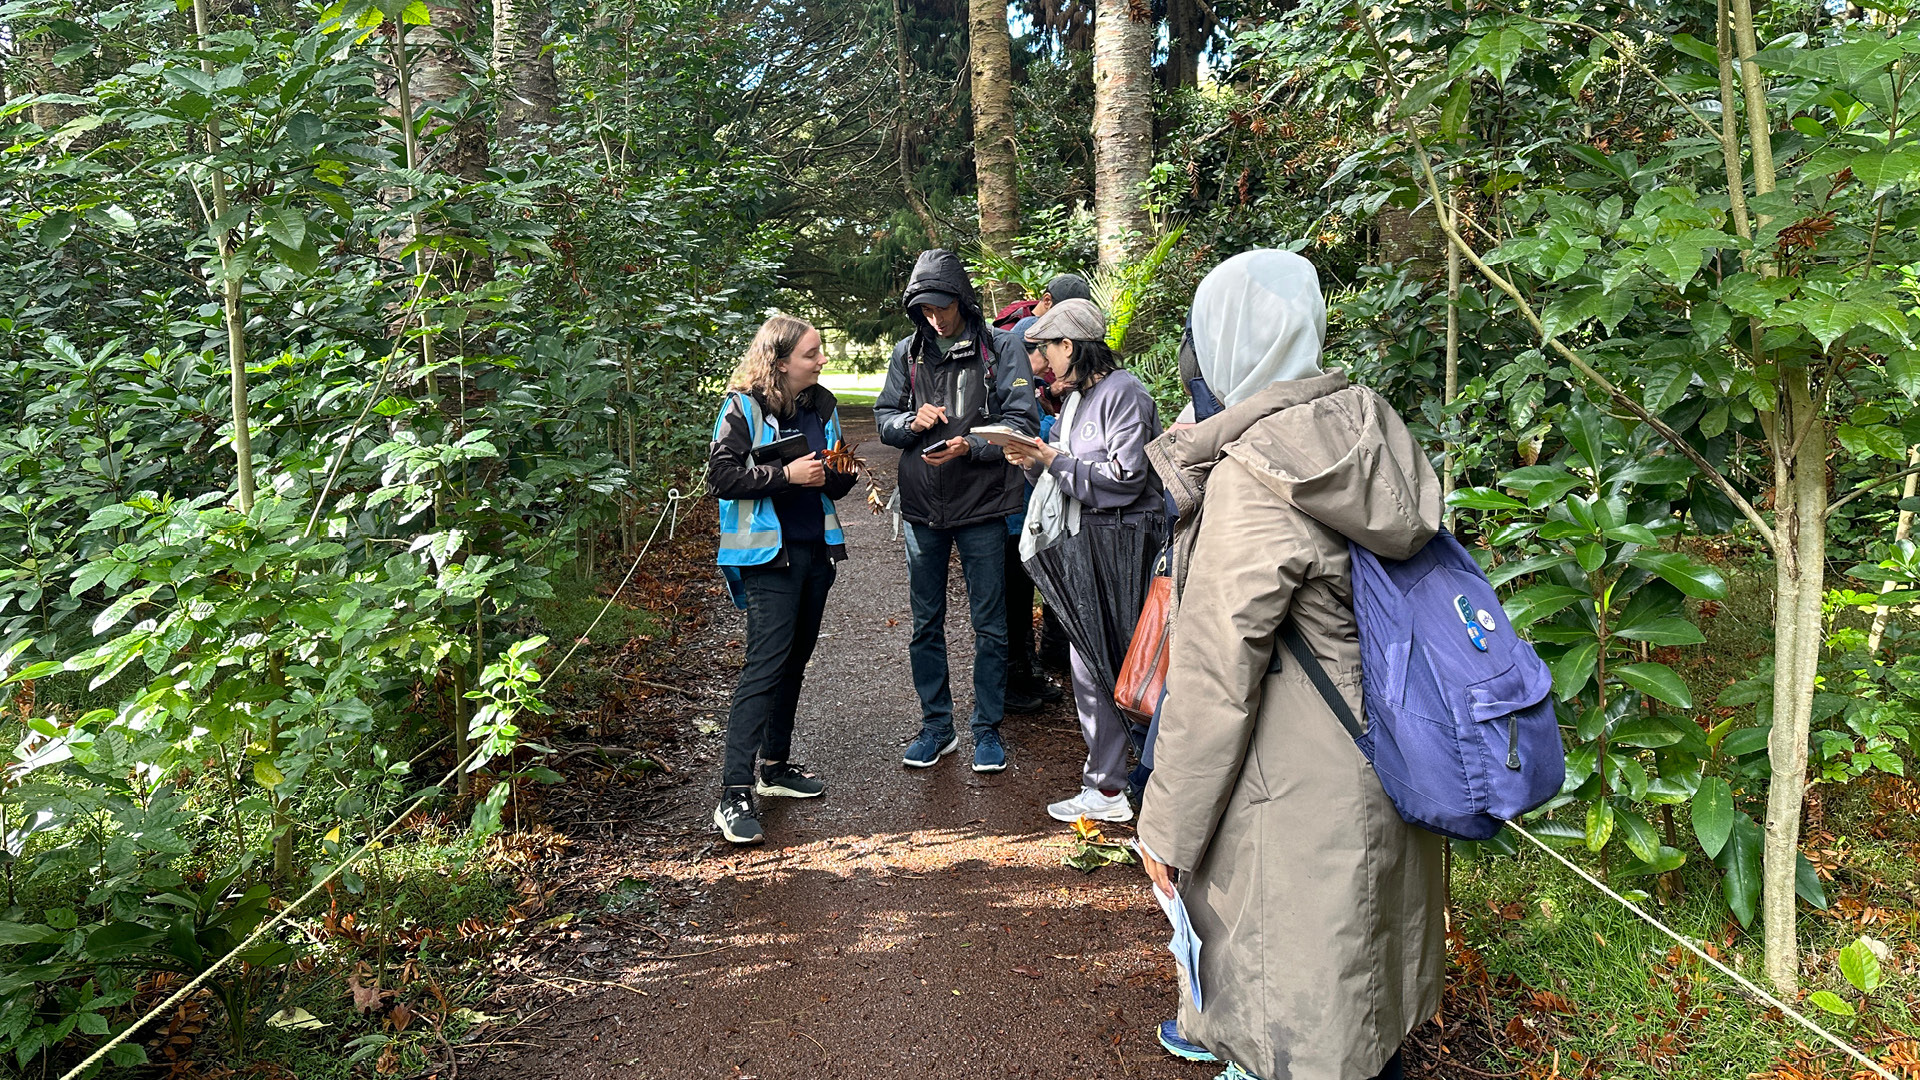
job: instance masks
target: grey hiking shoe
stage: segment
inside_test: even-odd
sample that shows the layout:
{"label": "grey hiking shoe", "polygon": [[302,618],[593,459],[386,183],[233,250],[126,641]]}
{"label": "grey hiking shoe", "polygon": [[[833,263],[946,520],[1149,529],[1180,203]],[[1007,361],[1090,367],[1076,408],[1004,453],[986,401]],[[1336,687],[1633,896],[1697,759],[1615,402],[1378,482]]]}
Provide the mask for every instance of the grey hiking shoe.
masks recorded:
{"label": "grey hiking shoe", "polygon": [[757,819],[752,796],[752,789],[744,787],[731,787],[725,789],[713,816],[714,823],[726,840],[737,845],[757,844],[763,841],[764,833]]}

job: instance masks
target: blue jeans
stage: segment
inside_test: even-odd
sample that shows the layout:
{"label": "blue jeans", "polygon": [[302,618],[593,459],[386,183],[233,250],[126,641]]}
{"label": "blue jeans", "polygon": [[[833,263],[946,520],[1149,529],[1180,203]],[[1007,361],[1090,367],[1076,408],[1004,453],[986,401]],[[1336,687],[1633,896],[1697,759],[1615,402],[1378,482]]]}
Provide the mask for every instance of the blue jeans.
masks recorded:
{"label": "blue jeans", "polygon": [[954,729],[945,626],[951,552],[957,548],[967,587],[975,645],[973,671],[974,705],[971,727],[975,734],[998,729],[1003,717],[1008,659],[1008,643],[1005,598],[1005,524],[999,519],[957,529],[938,529],[906,522],[905,542],[914,628],[909,649],[914,684],[922,707],[924,728],[946,738]]}

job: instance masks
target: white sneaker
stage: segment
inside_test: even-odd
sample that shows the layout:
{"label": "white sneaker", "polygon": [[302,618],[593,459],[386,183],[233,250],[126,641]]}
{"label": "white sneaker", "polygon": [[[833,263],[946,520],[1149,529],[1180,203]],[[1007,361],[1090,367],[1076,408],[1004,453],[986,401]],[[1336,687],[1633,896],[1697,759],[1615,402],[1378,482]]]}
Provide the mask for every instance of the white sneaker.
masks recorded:
{"label": "white sneaker", "polygon": [[1052,818],[1065,822],[1072,822],[1083,816],[1093,820],[1107,822],[1126,822],[1133,818],[1133,811],[1124,794],[1108,796],[1093,788],[1084,788],[1076,797],[1048,805],[1047,810]]}

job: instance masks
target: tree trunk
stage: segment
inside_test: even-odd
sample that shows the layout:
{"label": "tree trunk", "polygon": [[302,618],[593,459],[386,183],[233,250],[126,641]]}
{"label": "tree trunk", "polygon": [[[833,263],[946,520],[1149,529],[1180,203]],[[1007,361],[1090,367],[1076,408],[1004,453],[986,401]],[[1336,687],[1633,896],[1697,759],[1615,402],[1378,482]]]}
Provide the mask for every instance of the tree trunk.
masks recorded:
{"label": "tree trunk", "polygon": [[[219,261],[219,278],[228,349],[230,394],[238,501],[242,513],[251,513],[256,495],[250,440],[249,382],[246,366],[245,318],[242,306],[242,283],[232,258],[233,245],[230,231],[222,230],[215,238]],[[212,217],[215,222],[225,217],[229,208],[227,178],[221,167],[212,169]],[[207,0],[194,0],[193,11],[196,36],[204,49],[209,49],[210,19]],[[222,146],[217,114],[208,116],[206,138],[209,157],[220,154]],[[211,59],[201,59],[202,72],[212,78],[216,67]]]}
{"label": "tree trunk", "polygon": [[1151,223],[1142,203],[1141,188],[1149,176],[1152,164],[1152,121],[1151,61],[1155,32],[1144,0],[1096,0],[1093,57],[1094,85],[1093,135],[1095,164],[1095,217],[1099,262],[1104,267],[1118,265],[1150,244]]}
{"label": "tree trunk", "polygon": [[[1876,655],[1884,636],[1891,610],[1884,604],[1876,606],[1868,637],[1866,649],[1869,657]],[[1911,535],[1914,513],[1904,508],[1899,511],[1893,541],[1896,546]],[[1920,485],[1920,475],[1910,474],[1905,479],[1902,497],[1903,504],[1914,498]],[[1907,463],[1909,468],[1920,467],[1920,444],[1910,448]],[[1895,590],[1900,583],[1890,580],[1883,583],[1880,592],[1884,594]]]}
{"label": "tree trunk", "polygon": [[895,65],[898,94],[896,105],[899,117],[895,135],[897,169],[906,201],[921,224],[929,244],[941,246],[943,232],[925,200],[914,184],[915,167],[911,107],[911,81],[912,61],[904,18],[903,0],[893,0],[892,7],[895,36]]}
{"label": "tree trunk", "polygon": [[437,138],[423,142],[421,166],[470,180],[482,179],[489,163],[488,133],[472,114],[471,106],[457,100],[473,88],[477,75],[462,46],[473,38],[477,22],[471,0],[432,0],[428,5],[432,24],[409,36],[412,105],[420,117],[430,113],[438,120],[420,127],[421,131],[441,129]]}
{"label": "tree trunk", "polygon": [[[20,52],[21,81],[31,94],[75,94],[83,89],[77,65],[56,66],[52,57],[69,42],[44,26],[23,41],[16,37],[11,45]],[[39,102],[29,106],[28,115],[32,122],[51,133],[85,112],[79,105]],[[57,12],[53,18],[73,19],[76,13],[69,9]],[[16,21],[10,28],[17,34],[33,28]]]}
{"label": "tree trunk", "polygon": [[551,54],[544,47],[551,16],[544,0],[494,0],[492,63],[503,90],[497,111],[497,139],[504,145],[519,141],[528,126],[552,126],[557,122],[558,82]]}
{"label": "tree trunk", "polygon": [[1019,214],[1014,114],[1011,97],[1012,77],[1010,37],[1005,0],[970,0],[969,15],[972,120],[980,241],[983,248],[1006,256],[1019,230]]}
{"label": "tree trunk", "polygon": [[1162,86],[1169,91],[1198,86],[1198,63],[1206,37],[1206,22],[1199,0],[1167,0],[1166,21],[1168,40],[1168,54],[1162,76]]}
{"label": "tree trunk", "polygon": [[1813,699],[1823,640],[1822,601],[1824,588],[1828,433],[1820,402],[1812,395],[1807,368],[1794,366],[1781,374],[1779,403],[1770,428],[1775,461],[1776,516],[1775,662],[1772,727],[1769,739],[1770,776],[1765,827],[1762,909],[1767,973],[1778,991],[1790,995],[1797,991],[1798,962],[1795,882]]}

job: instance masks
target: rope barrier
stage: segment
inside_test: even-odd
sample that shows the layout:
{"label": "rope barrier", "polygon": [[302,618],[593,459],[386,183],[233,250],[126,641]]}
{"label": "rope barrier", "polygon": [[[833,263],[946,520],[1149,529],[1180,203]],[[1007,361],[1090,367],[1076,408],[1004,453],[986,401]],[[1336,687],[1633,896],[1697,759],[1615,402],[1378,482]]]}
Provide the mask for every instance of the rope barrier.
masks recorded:
{"label": "rope barrier", "polygon": [[1581,878],[1717,970],[1726,975],[1755,997],[1776,1009],[1825,1041],[1853,1058],[1887,1080],[1902,1080],[1858,1049],[1831,1033],[1733,969],[1707,953],[1686,937],[1671,929],[1637,905],[1618,893],[1515,822],[1507,821],[1508,826]]}
{"label": "rope barrier", "polygon": [[[390,836],[414,811],[458,776],[482,750],[476,747],[435,783],[423,791],[382,829],[291,903],[257,928],[231,950],[139,1019],[105,1042],[83,1061],[61,1076],[59,1080],[76,1080],[139,1030],[166,1013],[197,990],[219,970],[289,919],[298,909],[333,882],[337,877]],[[550,681],[557,676],[608,611],[637,571],[671,511],[676,509],[681,497],[676,489],[669,493],[669,506],[663,510],[653,530],[624,577],[585,632],[580,635],[545,680]]]}

